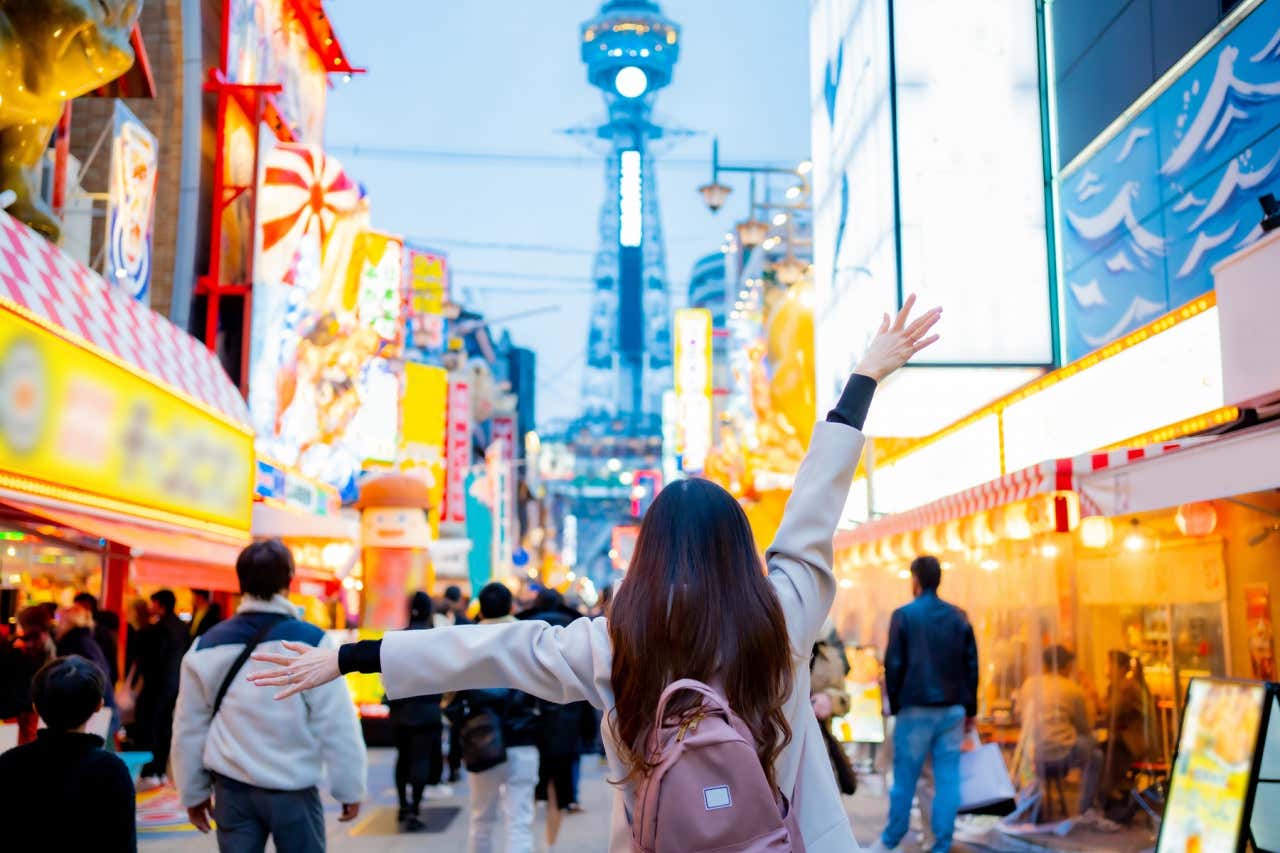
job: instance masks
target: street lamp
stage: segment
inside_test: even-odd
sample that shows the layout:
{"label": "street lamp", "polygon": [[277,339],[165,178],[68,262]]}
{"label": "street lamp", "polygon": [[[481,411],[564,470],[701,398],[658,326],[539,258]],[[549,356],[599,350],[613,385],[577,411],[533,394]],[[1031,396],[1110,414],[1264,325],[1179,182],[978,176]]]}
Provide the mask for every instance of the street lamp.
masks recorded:
{"label": "street lamp", "polygon": [[739,242],[745,248],[753,248],[763,243],[768,236],[769,226],[767,222],[753,218],[749,218],[737,224],[736,228]]}
{"label": "street lamp", "polygon": [[712,182],[702,185],[698,189],[705,203],[712,213],[716,213],[724,204],[733,189],[726,185],[713,180]]}
{"label": "street lamp", "polygon": [[798,259],[789,250],[786,256],[773,266],[775,276],[780,283],[788,287],[797,283],[802,279],[808,267],[806,263]]}

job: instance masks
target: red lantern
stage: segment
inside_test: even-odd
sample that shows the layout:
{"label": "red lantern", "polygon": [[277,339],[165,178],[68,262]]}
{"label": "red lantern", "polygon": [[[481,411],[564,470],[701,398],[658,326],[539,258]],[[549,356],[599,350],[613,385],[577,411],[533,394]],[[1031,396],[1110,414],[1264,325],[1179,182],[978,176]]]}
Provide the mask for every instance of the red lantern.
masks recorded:
{"label": "red lantern", "polygon": [[1216,528],[1217,520],[1217,515],[1212,502],[1201,501],[1183,504],[1178,508],[1175,519],[1178,529],[1184,536],[1201,537],[1211,535]]}

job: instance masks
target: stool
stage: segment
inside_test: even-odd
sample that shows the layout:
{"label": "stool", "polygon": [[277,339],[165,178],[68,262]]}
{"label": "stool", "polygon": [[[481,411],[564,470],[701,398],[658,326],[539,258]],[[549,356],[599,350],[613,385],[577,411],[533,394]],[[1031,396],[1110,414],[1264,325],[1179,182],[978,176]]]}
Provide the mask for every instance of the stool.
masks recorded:
{"label": "stool", "polygon": [[1053,762],[1046,762],[1039,765],[1037,769],[1037,775],[1041,783],[1042,795],[1038,818],[1048,822],[1054,818],[1055,807],[1061,819],[1066,819],[1069,815],[1064,789],[1065,779],[1070,770],[1069,765]]}

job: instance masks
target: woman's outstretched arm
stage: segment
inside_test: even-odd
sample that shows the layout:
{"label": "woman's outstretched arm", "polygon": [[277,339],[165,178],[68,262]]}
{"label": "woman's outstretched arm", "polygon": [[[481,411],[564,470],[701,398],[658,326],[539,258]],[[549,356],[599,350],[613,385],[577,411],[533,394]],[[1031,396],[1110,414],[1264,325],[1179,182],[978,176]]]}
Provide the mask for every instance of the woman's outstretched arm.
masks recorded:
{"label": "woman's outstretched arm", "polygon": [[836,584],[832,568],[832,540],[865,441],[861,431],[876,385],[939,337],[928,333],[942,315],[939,307],[910,322],[915,296],[910,296],[892,323],[886,314],[878,332],[852,376],[836,408],[815,429],[808,452],[799,469],[778,531],[767,555],[770,578],[782,602],[791,641],[796,654],[807,658],[833,602]]}
{"label": "woman's outstretched arm", "polygon": [[540,620],[386,633],[381,641],[345,645],[340,668],[339,652],[284,643],[290,654],[255,653],[253,659],[273,666],[249,673],[249,680],[261,686],[281,686],[276,698],[283,698],[338,678],[344,671],[380,671],[389,699],[481,688],[511,687],[559,704],[584,700],[601,709],[611,704],[612,692],[610,686],[611,648],[605,619],[577,619],[567,627],[556,627]]}

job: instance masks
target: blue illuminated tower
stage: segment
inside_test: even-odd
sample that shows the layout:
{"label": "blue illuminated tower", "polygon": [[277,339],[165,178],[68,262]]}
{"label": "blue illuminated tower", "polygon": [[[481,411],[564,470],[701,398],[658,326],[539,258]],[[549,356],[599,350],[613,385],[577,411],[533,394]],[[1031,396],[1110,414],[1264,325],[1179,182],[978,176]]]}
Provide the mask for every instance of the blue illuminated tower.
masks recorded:
{"label": "blue illuminated tower", "polygon": [[606,192],[600,218],[600,241],[593,268],[595,290],[589,335],[583,399],[587,413],[604,414],[660,415],[662,391],[670,386],[671,346],[665,253],[657,199],[657,185],[650,153],[651,143],[663,137],[664,130],[650,120],[657,93],[670,83],[679,52],[679,27],[663,16],[657,3],[646,0],[608,0],[598,15],[581,26],[581,51],[590,83],[603,92],[609,120],[595,129],[595,136],[607,143]]}

